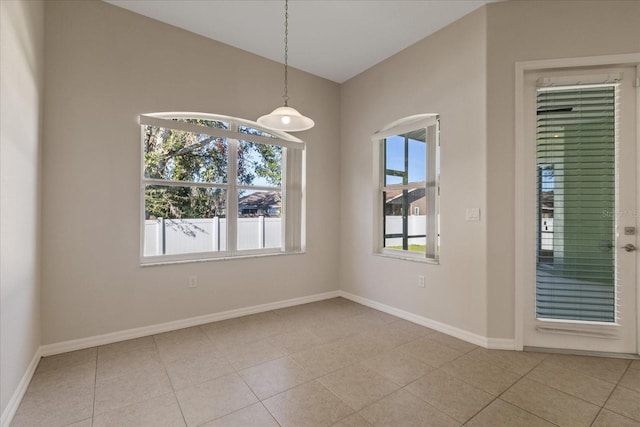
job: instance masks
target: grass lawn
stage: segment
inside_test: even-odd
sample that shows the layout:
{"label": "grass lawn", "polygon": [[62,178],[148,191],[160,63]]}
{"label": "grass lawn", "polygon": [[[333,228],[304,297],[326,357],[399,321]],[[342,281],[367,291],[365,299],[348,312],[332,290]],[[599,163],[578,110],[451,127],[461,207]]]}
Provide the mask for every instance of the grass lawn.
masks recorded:
{"label": "grass lawn", "polygon": [[[420,245],[410,244],[408,248],[409,251],[414,252],[419,252],[423,253],[427,250],[425,245]],[[393,249],[402,250],[402,246],[387,246],[388,249]]]}

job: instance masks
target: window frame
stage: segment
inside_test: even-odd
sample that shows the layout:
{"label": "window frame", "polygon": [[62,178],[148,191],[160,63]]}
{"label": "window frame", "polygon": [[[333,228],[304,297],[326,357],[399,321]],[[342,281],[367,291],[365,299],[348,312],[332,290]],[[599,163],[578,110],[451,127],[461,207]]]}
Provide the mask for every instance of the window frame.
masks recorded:
{"label": "window frame", "polygon": [[[375,195],[374,200],[374,245],[373,254],[407,260],[439,264],[440,240],[439,219],[440,171],[440,126],[439,113],[428,113],[406,117],[393,122],[376,132],[371,138],[374,144]],[[425,168],[425,180],[424,187],[411,184],[405,185],[394,184],[394,190],[424,189],[427,200],[425,216],[426,236],[425,252],[416,252],[408,250],[385,248],[385,198],[384,193],[389,189],[385,185],[386,168],[385,161],[385,148],[386,140],[393,136],[398,136],[424,128],[426,133]]]}
{"label": "window frame", "polygon": [[[140,151],[140,266],[154,265],[265,256],[303,253],[305,249],[305,182],[306,144],[301,140],[285,132],[269,129],[249,120],[217,114],[184,112],[143,113],[138,118],[141,132]],[[193,252],[177,254],[149,255],[145,256],[145,188],[149,185],[206,188],[219,188],[225,190],[226,247],[224,251]],[[225,138],[228,147],[227,156],[227,182],[217,183],[185,181],[145,178],[145,132],[147,126],[163,128]],[[237,229],[239,209],[239,194],[241,190],[262,191],[281,191],[281,246],[274,248],[252,249],[237,250]],[[281,186],[244,185],[237,182],[237,152],[240,141],[278,146],[282,147]],[[191,123],[175,121],[174,119],[201,119],[228,123],[228,129],[209,127]],[[240,132],[240,126],[256,129],[272,136],[256,135]]]}

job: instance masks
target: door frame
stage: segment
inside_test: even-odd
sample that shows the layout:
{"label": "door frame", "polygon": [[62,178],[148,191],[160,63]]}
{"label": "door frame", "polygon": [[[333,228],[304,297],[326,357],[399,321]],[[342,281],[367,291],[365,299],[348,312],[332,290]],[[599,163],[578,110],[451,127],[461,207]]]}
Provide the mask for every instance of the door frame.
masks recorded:
{"label": "door frame", "polygon": [[[533,243],[527,237],[528,233],[526,228],[529,223],[526,219],[533,213],[527,212],[526,205],[527,198],[532,196],[526,185],[526,169],[529,165],[526,153],[525,110],[525,74],[531,72],[562,70],[584,67],[621,66],[630,66],[638,68],[640,64],[640,53],[627,54],[529,61],[523,61],[515,63],[515,164],[516,168],[515,209],[515,276],[514,280],[515,288],[515,317],[514,321],[515,341],[515,350],[522,351],[524,346],[524,311],[529,282],[529,278],[535,277],[535,266],[527,255]],[[640,354],[640,285],[640,275],[638,275],[636,286],[636,353]],[[636,83],[636,111],[640,112],[640,89]],[[640,119],[636,118],[636,142],[637,146],[640,139]],[[636,160],[636,166],[640,172],[640,166]]]}

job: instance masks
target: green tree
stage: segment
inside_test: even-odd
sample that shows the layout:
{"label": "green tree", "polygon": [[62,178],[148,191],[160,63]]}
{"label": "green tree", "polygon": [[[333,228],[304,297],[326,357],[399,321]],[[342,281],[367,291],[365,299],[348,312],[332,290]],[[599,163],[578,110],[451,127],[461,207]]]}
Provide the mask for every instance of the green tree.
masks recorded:
{"label": "green tree", "polygon": [[260,157],[259,161],[253,160],[253,166],[258,176],[265,178],[268,183],[275,186],[281,186],[281,175],[282,153],[282,148],[278,146],[261,144],[252,144]]}
{"label": "green tree", "polygon": [[[150,126],[146,126],[145,133],[144,172],[146,178],[161,180],[216,183],[226,183],[228,179],[228,145],[225,139],[212,136]],[[145,219],[163,218],[168,219],[195,218],[210,218],[224,215],[226,205],[225,192],[222,188],[208,188],[192,186],[148,185],[145,190]],[[281,147],[240,141],[238,148],[238,184],[251,185],[258,176],[270,184],[277,186],[281,184],[281,169],[282,151]],[[221,122],[196,119],[179,119],[194,124],[216,128],[225,128]],[[263,134],[255,129],[243,128],[247,134]]]}

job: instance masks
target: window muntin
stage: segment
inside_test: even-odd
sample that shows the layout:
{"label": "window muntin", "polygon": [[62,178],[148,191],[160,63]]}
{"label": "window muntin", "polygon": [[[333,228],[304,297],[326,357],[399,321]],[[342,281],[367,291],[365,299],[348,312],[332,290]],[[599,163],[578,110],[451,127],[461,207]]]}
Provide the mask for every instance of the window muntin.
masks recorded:
{"label": "window muntin", "polygon": [[273,138],[277,137],[270,132],[269,132],[259,129],[253,128],[249,126],[240,125],[239,127],[238,125],[238,132],[247,134],[254,135],[262,136],[268,138]]}
{"label": "window muntin", "polygon": [[439,229],[438,222],[439,182],[439,136],[437,115],[420,115],[398,121],[374,135],[374,141],[379,144],[380,156],[380,177],[379,202],[382,209],[379,224],[380,236],[377,250],[384,254],[438,261],[439,254]]}
{"label": "window muntin", "polygon": [[246,120],[195,113],[141,115],[143,154],[142,192],[143,216],[141,247],[141,263],[167,262],[279,252],[298,252],[303,249],[302,233],[303,219],[302,199],[303,177],[304,147],[304,142],[283,132],[263,130]]}

